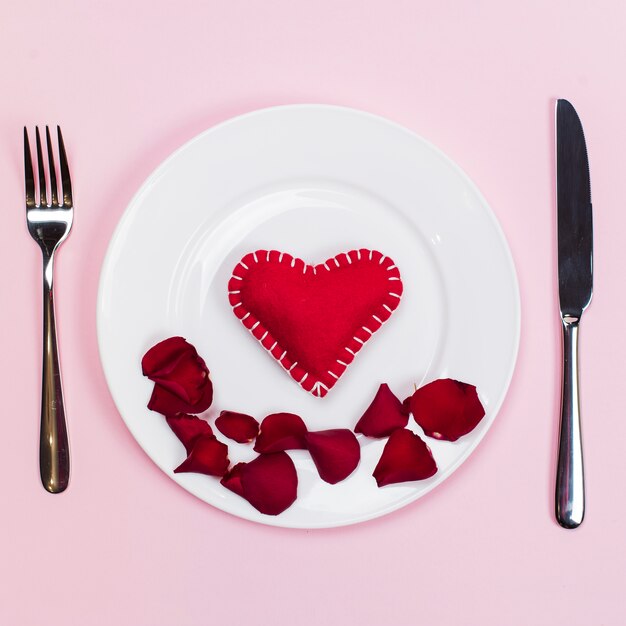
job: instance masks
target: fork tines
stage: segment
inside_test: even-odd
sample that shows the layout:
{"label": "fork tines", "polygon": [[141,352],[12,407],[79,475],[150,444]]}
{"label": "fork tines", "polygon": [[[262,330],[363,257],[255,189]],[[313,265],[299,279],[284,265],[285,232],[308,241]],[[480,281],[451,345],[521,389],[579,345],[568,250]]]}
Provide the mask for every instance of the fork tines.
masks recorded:
{"label": "fork tines", "polygon": [[[38,178],[39,203],[36,202],[36,189],[28,132],[24,126],[24,153],[26,204],[28,208],[49,206],[53,208],[72,207],[72,195],[70,175],[63,138],[60,127],[57,125],[57,131],[61,185],[61,190],[57,185],[56,169],[51,138],[48,125],[46,128],[46,140],[51,201],[49,205],[47,199],[47,181],[39,128],[36,126],[36,143]],[[59,197],[63,200],[59,204]]]}

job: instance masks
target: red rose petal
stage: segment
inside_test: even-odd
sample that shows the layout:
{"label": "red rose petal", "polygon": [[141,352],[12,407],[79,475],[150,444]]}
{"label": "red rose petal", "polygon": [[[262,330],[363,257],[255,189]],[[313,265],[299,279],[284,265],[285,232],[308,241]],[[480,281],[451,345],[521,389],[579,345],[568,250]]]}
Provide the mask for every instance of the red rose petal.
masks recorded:
{"label": "red rose petal", "polygon": [[372,402],[357,423],[355,428],[355,432],[364,434],[369,437],[375,437],[379,438],[389,436],[391,433],[399,428],[404,428],[408,421],[408,414],[403,410],[403,406],[399,399],[393,394],[387,384],[383,383],[380,386]]}
{"label": "red rose petal", "polygon": [[422,428],[427,436],[448,441],[454,441],[473,430],[485,415],[484,409],[478,397],[475,386],[451,379],[438,379],[416,390],[410,401],[411,412],[415,420]]}
{"label": "red rose petal", "polygon": [[283,451],[270,454],[262,454],[252,461],[246,464],[241,469],[241,481],[243,496],[249,503],[262,513],[269,515],[278,515],[291,506],[296,499],[298,480],[297,473],[292,459]]}
{"label": "red rose petal", "polygon": [[294,449],[305,449],[306,445],[305,436],[307,432],[306,426],[302,419],[297,415],[289,413],[275,413],[267,416],[262,422],[260,426],[260,430],[255,443],[254,450],[260,453],[265,454]]}
{"label": "red rose petal", "polygon": [[[153,346],[144,356],[142,360],[143,374],[178,397],[192,404],[197,403],[201,395],[198,390],[204,379],[203,367],[196,367],[201,360],[194,347],[181,337],[171,337]],[[183,384],[189,381],[189,385]]]}
{"label": "red rose petal", "polygon": [[166,417],[166,420],[171,429],[185,447],[188,455],[190,454],[197,438],[204,435],[212,436],[213,432],[209,424],[204,420],[195,416],[186,414],[178,414],[178,415]]}
{"label": "red rose petal", "polygon": [[181,337],[171,337],[153,346],[142,358],[142,373],[154,382],[155,386],[148,405],[150,409],[166,415],[174,415],[178,413],[202,413],[212,404],[213,391],[208,368],[193,346]]}
{"label": "red rose petal", "polygon": [[402,405],[402,411],[407,417],[409,416],[411,412],[410,407],[411,396],[408,397],[403,400]]}
{"label": "red rose petal", "polygon": [[308,449],[322,479],[331,484],[335,484],[347,478],[358,466],[360,458],[360,446],[353,432],[347,429],[331,429],[322,431],[307,433],[305,437]]}
{"label": "red rose petal", "polygon": [[247,464],[245,463],[238,463],[227,472],[220,481],[223,486],[244,498],[243,487],[241,477],[243,470]]}
{"label": "red rose petal", "polygon": [[400,429],[391,434],[386,444],[380,459],[373,473],[379,487],[400,482],[420,480],[428,478],[437,472],[437,465],[428,446],[419,436],[407,429]]}
{"label": "red rose petal", "polygon": [[172,371],[173,366],[178,358],[187,351],[190,345],[183,337],[176,336],[168,338],[156,344],[146,352],[142,359],[142,370],[144,375],[151,378],[160,374],[166,374]]}
{"label": "red rose petal", "polygon": [[213,395],[212,382],[207,379],[207,383],[204,387],[202,392],[203,394],[197,404],[189,404],[170,392],[165,388],[157,384],[155,384],[151,397],[148,404],[149,409],[163,415],[174,415],[178,413],[201,413],[211,406]]}
{"label": "red rose petal", "polygon": [[228,448],[224,443],[220,442],[213,436],[204,435],[197,438],[192,450],[186,460],[178,467],[174,471],[174,473],[182,473],[187,472],[200,473],[215,476],[222,476],[226,473],[229,463],[228,456]]}
{"label": "red rose petal", "polygon": [[259,424],[255,418],[249,415],[241,413],[229,411],[222,411],[216,420],[215,425],[220,432],[227,437],[239,443],[248,443],[255,439],[259,430]]}

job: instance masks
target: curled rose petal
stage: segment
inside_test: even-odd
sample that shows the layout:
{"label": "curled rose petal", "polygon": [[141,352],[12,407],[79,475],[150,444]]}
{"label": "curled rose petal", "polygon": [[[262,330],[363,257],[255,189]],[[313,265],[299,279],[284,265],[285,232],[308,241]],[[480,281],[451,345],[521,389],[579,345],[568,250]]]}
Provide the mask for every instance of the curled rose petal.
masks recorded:
{"label": "curled rose petal", "polygon": [[255,443],[254,450],[260,453],[265,454],[287,450],[296,449],[305,449],[306,445],[305,436],[307,432],[306,426],[302,419],[297,415],[289,413],[275,413],[267,416],[262,422],[260,426],[260,430]]}
{"label": "curled rose petal", "polygon": [[156,384],[148,405],[150,409],[168,416],[180,413],[202,413],[212,404],[213,391],[208,368],[193,346],[181,337],[171,337],[153,346],[142,358],[142,373]]}
{"label": "curled rose petal", "polygon": [[239,443],[248,443],[255,439],[259,430],[259,424],[255,418],[246,414],[230,411],[222,411],[216,420],[215,425],[220,432],[227,437]]}
{"label": "curled rose petal", "polygon": [[262,454],[252,461],[244,465],[240,470],[241,478],[242,495],[249,503],[262,513],[269,515],[278,515],[291,506],[296,499],[298,480],[297,473],[292,459],[283,451],[270,454]]}
{"label": "curled rose petal", "polygon": [[400,482],[420,480],[428,478],[437,472],[437,465],[428,446],[418,435],[407,429],[400,429],[391,434],[386,444],[380,459],[373,473],[379,487]]}
{"label": "curled rose petal", "polygon": [[200,436],[205,435],[212,436],[213,434],[211,427],[206,421],[196,416],[185,414],[178,414],[178,415],[166,417],[167,422],[173,432],[184,445],[188,455],[191,453],[196,440]]}
{"label": "curled rose petal", "polygon": [[364,434],[366,436],[379,438],[388,436],[394,431],[399,428],[404,428],[408,421],[408,414],[403,409],[403,405],[400,401],[392,392],[386,383],[380,384],[380,386],[372,402],[357,423],[355,428],[355,432]]}
{"label": "curled rose petal", "polygon": [[188,472],[199,473],[221,477],[226,473],[229,463],[227,446],[223,443],[218,441],[213,435],[204,435],[198,437],[190,453],[185,461],[173,471],[175,473],[181,473]]}
{"label": "curled rose petal", "polygon": [[335,484],[347,478],[358,466],[360,458],[360,446],[357,439],[352,431],[348,429],[332,429],[307,433],[305,437],[308,449],[322,479],[331,484]]}
{"label": "curled rose petal", "polygon": [[411,396],[408,397],[403,400],[402,405],[402,411],[407,417],[409,416],[411,412],[410,408]]}
{"label": "curled rose petal", "polygon": [[231,468],[223,477],[220,482],[225,487],[240,496],[244,498],[241,476],[243,470],[247,464],[245,463],[238,463]]}
{"label": "curled rose petal", "polygon": [[443,440],[454,441],[473,430],[485,415],[484,409],[478,397],[475,386],[451,379],[438,379],[416,390],[410,401],[411,412],[415,420],[422,428],[427,436]]}

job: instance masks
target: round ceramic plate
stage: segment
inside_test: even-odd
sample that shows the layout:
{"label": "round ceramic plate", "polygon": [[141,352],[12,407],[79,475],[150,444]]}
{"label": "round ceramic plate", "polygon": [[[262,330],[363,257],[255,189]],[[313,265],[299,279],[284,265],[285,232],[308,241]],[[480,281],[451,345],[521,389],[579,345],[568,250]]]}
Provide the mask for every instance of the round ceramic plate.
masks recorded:
{"label": "round ceramic plate", "polygon": [[[101,359],[111,393],[124,421],[143,449],[166,474],[197,497],[229,513],[265,524],[309,528],[338,526],[374,518],[411,503],[441,483],[470,455],[491,425],[504,398],[514,367],[519,339],[520,309],[516,274],[507,243],[488,204],[465,174],[438,149],[403,127],[367,113],[333,106],[302,105],[270,108],[236,118],[204,132],[174,153],[150,176],[129,205],[111,241],[101,275],[98,306],[98,334]],[[205,416],[211,423],[224,408],[262,417],[281,410],[301,415],[311,430],[354,426],[383,381],[402,399],[418,385],[440,377],[451,377],[476,385],[487,415],[474,431],[453,444],[426,438],[440,469],[431,479],[378,488],[372,475],[385,441],[360,438],[362,456],[359,467],[348,479],[334,486],[322,482],[307,452],[290,452],[299,475],[298,500],[278,517],[264,516],[241,498],[221,486],[216,478],[195,474],[174,474],[172,470],[184,460],[185,451],[162,417],[145,408],[153,385],[141,375],[141,356],[159,340],[180,334],[193,344],[209,366],[215,390],[214,404]],[[329,394],[321,400],[303,391],[251,336],[234,315],[227,298],[227,283],[236,264],[246,253],[259,249],[280,249],[315,265],[341,252],[362,248],[376,249],[391,257],[400,269],[404,285],[402,302],[386,325],[367,343]],[[233,462],[254,458],[251,447],[226,440]],[[411,419],[411,428],[425,437]]]}

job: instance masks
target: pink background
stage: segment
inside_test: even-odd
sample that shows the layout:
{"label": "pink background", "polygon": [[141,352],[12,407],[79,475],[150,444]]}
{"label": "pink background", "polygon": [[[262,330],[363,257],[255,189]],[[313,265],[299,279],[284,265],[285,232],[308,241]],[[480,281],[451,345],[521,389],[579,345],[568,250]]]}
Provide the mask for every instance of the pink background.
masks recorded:
{"label": "pink background", "polygon": [[[3,512],[0,518],[0,624],[151,625],[239,624],[444,625],[624,624],[626,559],[624,358],[626,342],[620,317],[626,306],[623,288],[625,210],[626,10],[622,2],[381,1],[295,0],[178,2],[5,2],[0,7],[0,184],[4,222],[0,233],[2,446]],[[395,120],[436,143],[468,172],[489,200],[508,237],[518,269],[523,309],[522,338],[517,371],[501,414],[474,456],[440,488],[415,504],[385,518],[353,527],[313,532],[278,530],[235,519],[195,499],[162,474],[140,450],[115,410],[99,364],[95,328],[97,281],[108,240],[127,203],[146,176],[177,146],[219,121],[263,106],[295,102],[325,102],[361,108]],[[555,293],[553,98],[571,98],[584,122],[590,153],[595,211],[596,295],[582,327],[583,408],[588,496],[587,520],[579,530],[567,533],[553,522],[552,503],[560,351]],[[52,498],[40,487],[37,462],[41,318],[39,253],[26,232],[23,210],[22,125],[61,123],[71,159],[77,207],[75,230],[61,253],[57,269],[58,311],[74,466],[72,482],[66,494]]]}

